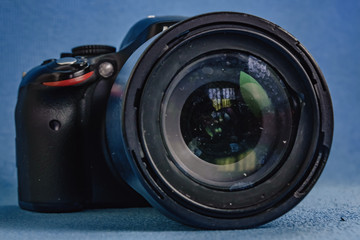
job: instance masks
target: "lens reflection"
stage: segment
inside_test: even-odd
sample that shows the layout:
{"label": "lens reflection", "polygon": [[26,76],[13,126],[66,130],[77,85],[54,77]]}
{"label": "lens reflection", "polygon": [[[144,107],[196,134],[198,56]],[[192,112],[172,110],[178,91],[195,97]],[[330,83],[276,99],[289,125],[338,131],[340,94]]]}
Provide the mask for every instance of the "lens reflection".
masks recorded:
{"label": "lens reflection", "polygon": [[[262,122],[261,115],[255,115],[250,107],[245,102],[243,98],[238,85],[228,82],[214,82],[205,85],[194,91],[186,101],[181,114],[181,128],[183,137],[187,145],[192,152],[201,159],[210,163],[221,165],[234,163],[245,157],[256,145],[260,137]],[[258,105],[254,102],[253,109],[258,109]],[[256,163],[252,163],[252,168],[255,168]],[[252,103],[255,101],[248,100]]]}
{"label": "lens reflection", "polygon": [[185,174],[198,182],[218,188],[239,189],[247,186],[261,179],[272,171],[281,160],[286,150],[285,144],[290,140],[292,123],[291,108],[285,86],[279,76],[263,61],[253,56],[238,52],[216,53],[205,56],[184,67],[176,76],[165,97],[164,126],[165,141],[175,164]]}

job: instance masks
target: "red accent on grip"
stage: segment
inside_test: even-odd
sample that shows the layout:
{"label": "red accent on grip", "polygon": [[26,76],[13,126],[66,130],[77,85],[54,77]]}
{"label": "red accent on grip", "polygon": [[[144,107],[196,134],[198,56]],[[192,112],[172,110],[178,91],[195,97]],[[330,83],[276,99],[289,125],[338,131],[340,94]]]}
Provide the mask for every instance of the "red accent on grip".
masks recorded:
{"label": "red accent on grip", "polygon": [[95,71],[91,71],[91,72],[85,74],[78,77],[73,78],[65,80],[58,81],[52,82],[44,82],[41,84],[48,86],[57,86],[55,87],[69,86],[77,84],[82,82],[86,80],[92,76],[94,72]]}

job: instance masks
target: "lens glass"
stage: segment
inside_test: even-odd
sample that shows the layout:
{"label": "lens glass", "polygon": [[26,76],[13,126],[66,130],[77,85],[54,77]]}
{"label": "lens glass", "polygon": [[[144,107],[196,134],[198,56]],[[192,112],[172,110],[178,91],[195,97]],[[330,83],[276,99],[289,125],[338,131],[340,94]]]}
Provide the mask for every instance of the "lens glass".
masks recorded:
{"label": "lens glass", "polygon": [[220,189],[235,190],[249,187],[269,174],[281,161],[285,153],[291,137],[292,121],[291,107],[285,85],[278,74],[264,61],[254,56],[241,52],[230,51],[207,54],[188,64],[177,74],[169,88],[164,101],[163,121],[164,137],[173,160],[177,167],[190,178],[204,185]]}
{"label": "lens glass", "polygon": [[[260,108],[270,107],[267,97],[264,95],[252,100],[248,99],[242,95],[238,84],[225,81],[215,81],[204,85],[195,90],[186,101],[181,112],[181,132],[185,142],[189,149],[198,157],[206,162],[218,165],[228,165],[239,161],[252,151],[257,144],[261,135],[262,123],[260,112]],[[253,170],[256,166],[255,162],[246,167],[248,171]],[[250,105],[246,104],[246,100],[249,100]],[[256,88],[260,87],[255,85]]]}

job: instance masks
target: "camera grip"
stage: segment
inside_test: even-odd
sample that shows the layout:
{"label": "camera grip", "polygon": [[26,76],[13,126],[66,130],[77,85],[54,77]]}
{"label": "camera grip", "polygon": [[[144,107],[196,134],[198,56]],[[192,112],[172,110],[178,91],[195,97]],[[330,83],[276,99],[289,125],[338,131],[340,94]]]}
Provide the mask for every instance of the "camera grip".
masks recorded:
{"label": "camera grip", "polygon": [[82,156],[82,108],[84,91],[78,88],[66,87],[48,87],[41,84],[28,84],[20,88],[19,93],[18,101],[15,114],[16,124],[16,144],[18,179],[19,205],[23,208],[28,210],[44,212],[64,212],[81,210],[85,201],[86,197],[85,179],[86,175]]}

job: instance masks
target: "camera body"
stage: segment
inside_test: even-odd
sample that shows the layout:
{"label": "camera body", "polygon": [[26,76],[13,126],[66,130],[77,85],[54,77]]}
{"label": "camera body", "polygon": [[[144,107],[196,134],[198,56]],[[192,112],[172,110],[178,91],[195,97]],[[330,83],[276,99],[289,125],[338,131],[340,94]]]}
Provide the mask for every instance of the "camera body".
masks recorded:
{"label": "camera body", "polygon": [[62,53],[60,59],[49,59],[27,73],[20,84],[15,114],[19,204],[22,209],[41,212],[70,212],[88,208],[111,207],[142,207],[151,205],[170,218],[191,226],[210,229],[233,229],[254,227],[268,222],[284,214],[298,204],[310,191],[320,176],[330,152],[333,133],[333,112],[330,94],[325,79],[315,61],[301,43],[287,32],[269,21],[243,13],[215,12],[189,18],[179,17],[149,17],[137,23],[129,30],[117,53],[113,47],[100,45],[87,45],[74,48],[71,53]]}
{"label": "camera body", "polygon": [[105,145],[104,124],[107,103],[113,83],[123,65],[132,53],[142,44],[160,32],[184,18],[180,17],[149,17],[139,22],[130,29],[121,46],[119,52],[115,52],[115,48],[110,46],[94,45],[81,46],[73,49],[71,53],[62,53],[61,58],[45,60],[41,65],[33,69],[24,76],[20,86],[15,118],[16,122],[16,134],[19,204],[23,209],[42,212],[63,212],[80,210],[84,208],[105,207],[133,207],[148,206],[147,202],[137,193],[126,184],[111,167],[111,163],[107,159],[109,154]]}

